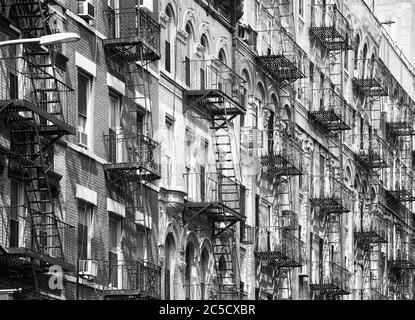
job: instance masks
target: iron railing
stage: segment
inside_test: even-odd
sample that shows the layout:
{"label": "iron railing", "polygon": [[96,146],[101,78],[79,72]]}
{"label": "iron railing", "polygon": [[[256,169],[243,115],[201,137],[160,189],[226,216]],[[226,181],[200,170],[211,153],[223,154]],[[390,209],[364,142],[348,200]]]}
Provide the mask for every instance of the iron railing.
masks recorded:
{"label": "iron railing", "polygon": [[389,167],[390,159],[390,148],[387,142],[381,138],[378,134],[374,133],[370,134],[364,134],[360,135],[360,151],[356,156],[358,164],[359,163],[365,167],[371,169],[378,169],[385,168]]}
{"label": "iron railing", "polygon": [[370,96],[388,96],[391,85],[392,77],[390,72],[384,64],[380,59],[358,59],[355,63],[355,68],[353,80],[353,86],[361,95]]}
{"label": "iron railing", "polygon": [[308,67],[308,60],[307,55],[296,42],[292,36],[282,27],[275,35],[277,39],[274,39],[279,45],[276,52],[266,55],[256,57],[258,68],[262,71],[274,81],[278,82],[285,81],[292,82],[299,79],[307,77]]}
{"label": "iron railing", "polygon": [[183,82],[190,88],[186,91],[189,96],[197,94],[199,92],[203,93],[214,92],[220,93],[223,99],[224,95],[229,99],[231,99],[241,107],[243,107],[243,89],[242,84],[245,82],[243,78],[235,72],[226,64],[222,61],[218,59],[213,59],[209,60],[188,60],[183,63]]}
{"label": "iron railing", "polygon": [[262,150],[261,161],[262,165],[267,167],[269,171],[277,176],[282,176],[301,175],[304,173],[303,162],[303,152],[301,144],[295,140],[292,136],[285,131],[277,131],[272,142],[272,146],[268,146],[267,150]]}
{"label": "iron railing", "polygon": [[218,203],[222,204],[244,216],[245,214],[245,198],[246,188],[239,182],[229,178],[219,173],[190,173],[184,175],[187,182],[187,186],[188,202],[193,203]]}
{"label": "iron railing", "polygon": [[148,298],[161,299],[162,295],[161,288],[161,267],[152,263],[143,260],[129,261],[116,261],[108,261],[108,278],[107,287],[105,291],[105,295],[135,295],[144,298]]}
{"label": "iron railing", "polygon": [[349,130],[352,128],[353,114],[353,107],[348,103],[344,97],[343,97],[332,88],[327,88],[325,89],[319,89],[313,90],[314,100],[318,101],[318,106],[314,106],[313,110],[310,110],[309,114],[311,119],[316,122],[328,132]]}
{"label": "iron railing", "polygon": [[326,295],[346,295],[351,293],[350,284],[351,273],[347,269],[340,265],[331,261],[327,261],[323,263],[323,273],[319,283],[314,283],[310,284],[311,291],[320,291],[321,294]]}
{"label": "iron railing", "polygon": [[415,188],[414,181],[415,179],[412,172],[406,167],[402,166],[400,172],[397,172],[397,174],[391,188],[389,188],[389,192],[398,200],[401,202],[408,202],[415,201]]}
{"label": "iron railing", "polygon": [[312,178],[313,187],[314,193],[310,199],[312,206],[317,207],[326,213],[346,213],[351,211],[353,207],[353,193],[344,183],[337,179],[329,175],[327,176],[316,176]]}
{"label": "iron railing", "polygon": [[160,145],[149,137],[139,133],[122,133],[112,133],[104,136],[106,153],[108,162],[104,167],[108,170],[132,170],[134,169],[147,171],[159,178],[161,174],[161,150]]}
{"label": "iron railing", "polygon": [[255,246],[255,256],[258,260],[265,261],[276,267],[301,267],[305,262],[304,242],[285,229],[277,226],[269,226],[267,227],[257,227],[256,241]]}
{"label": "iron railing", "polygon": [[327,50],[352,50],[354,46],[352,35],[354,33],[350,23],[343,15],[336,4],[316,4],[311,6],[311,22],[310,33],[324,45]]}
{"label": "iron railing", "polygon": [[[160,56],[160,33],[161,27],[149,14],[137,6],[132,8],[109,9],[104,12],[106,16],[106,23],[108,39],[103,42],[109,46],[123,46],[132,47],[135,45],[143,44],[145,46],[147,55],[151,55],[153,59],[158,59]],[[138,52],[133,52],[130,58],[138,60],[139,59]]]}
{"label": "iron railing", "polygon": [[25,254],[32,256],[40,257],[39,254],[45,258],[49,257],[57,259],[64,259],[62,255],[60,239],[64,239],[66,229],[73,232],[74,228],[70,225],[63,222],[58,218],[51,215],[43,214],[31,209],[23,205],[18,206],[10,206],[0,207],[0,243],[3,247],[8,249],[10,254]]}
{"label": "iron railing", "polygon": [[364,205],[364,210],[362,219],[359,222],[356,229],[355,234],[358,243],[365,245],[371,243],[388,243],[388,221],[384,210],[384,206],[377,202],[368,201]]}
{"label": "iron railing", "polygon": [[[22,57],[17,57],[13,58],[0,58],[0,79],[2,79],[0,86],[0,92],[1,100],[9,101],[12,100],[24,100],[34,105],[41,111],[47,112],[50,116],[54,116],[58,119],[63,121],[67,118],[68,106],[70,102],[70,93],[74,90],[65,83],[54,76],[52,68],[42,68]],[[23,111],[18,114],[24,117],[31,117]],[[40,114],[35,120],[39,122],[42,120]]]}

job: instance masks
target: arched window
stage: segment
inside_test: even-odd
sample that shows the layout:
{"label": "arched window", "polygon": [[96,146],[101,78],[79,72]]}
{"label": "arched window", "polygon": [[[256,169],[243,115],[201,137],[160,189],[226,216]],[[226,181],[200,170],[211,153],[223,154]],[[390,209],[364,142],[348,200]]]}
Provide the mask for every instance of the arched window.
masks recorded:
{"label": "arched window", "polygon": [[356,41],[354,53],[354,70],[358,70],[359,51],[360,45],[360,36],[361,35],[357,34],[356,39]]}
{"label": "arched window", "polygon": [[204,48],[202,55],[202,59],[205,59],[206,56],[209,52],[209,44],[207,38],[205,34],[204,34],[201,36],[200,43]]}
{"label": "arched window", "polygon": [[226,64],[226,57],[225,53],[223,49],[222,48],[219,52],[218,59],[219,57],[219,60],[225,64]]}
{"label": "arched window", "polygon": [[184,74],[185,79],[185,83],[189,88],[191,85],[191,65],[192,49],[192,45],[194,41],[194,35],[193,28],[190,22],[187,22],[186,27],[185,25],[185,30],[188,35],[184,60],[185,67]]}
{"label": "arched window", "polygon": [[171,233],[166,237],[165,248],[165,269],[166,267],[165,274],[165,281],[164,283],[166,284],[165,291],[165,296],[167,300],[172,299],[174,299],[174,277],[175,255],[175,249],[176,251],[175,243],[174,239]]}
{"label": "arched window", "polygon": [[175,29],[175,21],[174,12],[172,7],[169,3],[165,10],[165,14],[169,17],[168,21],[166,25],[166,34],[164,46],[164,69],[168,72],[173,72],[172,68],[173,66],[172,61],[175,61],[175,59],[173,51],[173,46],[174,48],[173,42],[175,41],[175,37],[174,33]]}
{"label": "arched window", "polygon": [[366,70],[368,62],[367,59],[368,47],[366,43],[365,42],[363,49],[363,61],[364,61],[363,65],[362,76],[365,77],[366,75]]}
{"label": "arched window", "polygon": [[201,299],[203,300],[207,299],[205,291],[206,285],[207,277],[209,262],[209,254],[207,249],[205,247],[202,251],[201,258],[201,267],[200,265],[201,271]]}
{"label": "arched window", "polygon": [[192,293],[192,274],[194,255],[194,247],[192,243],[188,243],[187,248],[186,246],[185,260],[186,264],[185,273],[185,296],[186,300],[190,300],[193,298]]}

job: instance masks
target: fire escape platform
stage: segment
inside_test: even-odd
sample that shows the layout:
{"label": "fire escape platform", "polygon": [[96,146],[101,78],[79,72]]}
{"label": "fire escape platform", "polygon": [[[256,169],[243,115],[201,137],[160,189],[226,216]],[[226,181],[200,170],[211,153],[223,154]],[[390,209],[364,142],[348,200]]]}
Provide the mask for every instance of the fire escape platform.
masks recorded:
{"label": "fire escape platform", "polygon": [[288,268],[292,268],[301,267],[303,264],[300,262],[293,259],[282,252],[280,251],[255,251],[254,255],[257,260],[267,262],[272,265],[275,265],[275,268],[284,267]]}
{"label": "fire escape platform", "polygon": [[400,121],[402,122],[389,122],[386,124],[388,132],[394,136],[398,137],[403,136],[411,136],[415,135],[415,131],[412,124],[410,122],[404,121]]}
{"label": "fire escape platform", "polygon": [[346,131],[351,129],[341,117],[336,114],[334,110],[330,111],[319,111],[309,112],[309,116],[310,120],[315,122],[317,123],[328,132],[339,131]]}
{"label": "fire escape platform", "polygon": [[[271,55],[259,56],[256,58],[258,67],[260,69],[272,79],[278,81],[290,80],[290,82],[307,77],[294,63],[290,61],[289,57],[279,54],[281,55]],[[295,59],[295,55],[291,58]]]}
{"label": "fire escape platform", "polygon": [[351,46],[349,42],[337,28],[333,26],[331,27],[327,27],[321,26],[323,27],[311,27],[310,32],[327,50],[332,51],[338,51],[353,50],[353,46]]}
{"label": "fire escape platform", "polygon": [[184,97],[190,104],[194,104],[194,108],[196,109],[206,116],[217,115],[222,115],[226,113],[228,115],[233,116],[241,115],[245,114],[245,109],[242,105],[227,94],[223,91],[219,89],[203,89],[199,90],[184,90]]}
{"label": "fire escape platform", "polygon": [[152,181],[157,180],[161,178],[161,172],[150,167],[140,162],[127,162],[125,163],[111,163],[103,165],[104,169],[114,175],[122,175],[124,181],[134,181],[145,180]]}
{"label": "fire escape platform", "polygon": [[346,213],[350,212],[350,210],[343,206],[342,201],[341,199],[337,198],[310,198],[311,205],[315,207],[319,207],[320,209],[326,213],[332,213],[339,214]]}
{"label": "fire escape platform", "polygon": [[128,62],[145,61],[155,61],[161,58],[159,52],[153,50],[148,46],[138,37],[131,37],[129,38],[117,38],[107,39],[103,40],[104,46],[107,48],[112,50],[117,57],[124,61]]}
{"label": "fire escape platform", "polygon": [[186,208],[194,212],[206,213],[209,219],[216,221],[223,221],[223,217],[225,217],[227,222],[236,222],[245,221],[246,217],[239,213],[238,211],[231,208],[223,203],[217,202],[189,202],[186,204]]}
{"label": "fire escape platform", "polygon": [[291,163],[291,162],[281,155],[274,154],[272,155],[267,155],[261,156],[261,164],[267,167],[269,171],[273,173],[277,176],[298,176],[304,174],[302,170]]}
{"label": "fire escape platform", "polygon": [[411,202],[415,201],[415,194],[405,189],[399,189],[401,190],[393,191],[389,191],[390,194],[396,199],[401,202]]}
{"label": "fire escape platform", "polygon": [[9,117],[13,114],[13,118],[24,121],[29,125],[30,125],[29,119],[26,119],[22,116],[17,113],[22,112],[26,112],[28,111],[36,113],[39,117],[49,121],[52,125],[43,126],[39,127],[39,135],[46,135],[67,134],[76,135],[76,129],[68,124],[60,120],[55,116],[40,108],[35,104],[29,101],[25,100],[0,100],[0,112],[7,112]]}
{"label": "fire escape platform", "polygon": [[331,283],[326,283],[328,284],[310,284],[310,290],[313,291],[321,291],[321,294],[334,295],[348,295],[352,293],[348,291],[335,284]]}
{"label": "fire escape platform", "polygon": [[111,300],[159,300],[161,299],[161,295],[153,292],[150,292],[139,289],[110,289],[104,291],[104,299]]}
{"label": "fire escape platform", "polygon": [[358,155],[356,155],[356,158],[357,162],[364,166],[368,168],[375,169],[389,168],[390,167],[388,163],[378,154],[373,152],[368,153],[361,153]]}
{"label": "fire escape platform", "polygon": [[[56,265],[60,266],[63,270],[72,272],[76,270],[75,266],[61,259],[49,256],[33,250],[28,248],[7,248],[7,252],[4,256],[12,260],[17,264],[25,264],[29,263],[26,259],[35,259],[49,266]],[[33,263],[31,260],[30,263]]]}
{"label": "fire escape platform", "polygon": [[388,96],[389,94],[387,89],[382,87],[381,83],[379,82],[375,79],[358,79],[354,78],[352,81],[353,83],[353,87],[356,88],[359,93],[363,95],[371,97],[375,97]]}
{"label": "fire escape platform", "polygon": [[374,231],[356,231],[355,234],[355,239],[356,237],[358,243],[364,244],[377,243],[388,243],[387,239],[378,232]]}

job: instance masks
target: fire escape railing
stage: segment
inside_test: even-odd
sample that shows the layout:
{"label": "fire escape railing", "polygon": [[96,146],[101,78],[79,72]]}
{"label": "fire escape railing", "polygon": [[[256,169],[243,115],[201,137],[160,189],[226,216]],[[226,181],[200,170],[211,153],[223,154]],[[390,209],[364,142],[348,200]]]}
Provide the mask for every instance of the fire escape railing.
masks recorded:
{"label": "fire escape railing", "polygon": [[204,114],[208,116],[226,113],[229,115],[237,115],[245,113],[245,109],[243,101],[243,87],[244,79],[232,70],[229,66],[219,59],[213,59],[209,60],[188,60],[183,63],[183,83],[188,87],[184,89],[184,98],[190,106],[186,107],[190,109],[194,107]]}
{"label": "fire escape railing", "polygon": [[305,262],[304,242],[296,237],[287,230],[281,227],[275,226],[270,226],[268,227],[257,227],[255,246],[255,258],[259,261],[265,262],[269,265],[271,265],[277,268],[282,267],[301,267]]}
{"label": "fire escape railing", "polygon": [[385,211],[384,205],[378,201],[367,201],[364,205],[363,213],[362,217],[359,221],[355,232],[355,236],[357,243],[363,246],[368,245],[372,243],[388,243],[388,225],[387,214]]}
{"label": "fire escape railing", "polygon": [[303,151],[301,145],[290,135],[286,132],[281,132],[277,131],[274,139],[273,146],[268,148],[268,150],[262,150],[261,163],[265,168],[266,166],[268,173],[277,177],[284,176],[295,176],[304,174],[303,161]]}
{"label": "fire escape railing", "polygon": [[156,142],[149,137],[140,133],[125,133],[124,132],[109,134],[104,136],[105,144],[105,149],[107,156],[108,163],[103,166],[107,171],[118,172],[126,172],[134,174],[141,174],[144,180],[147,176],[150,180],[155,180],[161,177],[161,153],[160,144]]}
{"label": "fire escape railing", "polygon": [[[107,31],[108,39],[103,40],[105,46],[114,50],[120,54],[121,59],[132,62],[137,61],[148,60],[152,61],[160,59],[160,32],[161,28],[159,24],[153,19],[149,13],[138,7],[131,8],[109,9],[104,11]],[[143,51],[138,50],[143,48]],[[143,56],[140,55],[142,51]]]}
{"label": "fire escape railing", "polygon": [[353,194],[344,183],[337,179],[333,177],[329,176],[320,176],[312,178],[314,193],[310,199],[311,205],[314,207],[318,207],[327,214],[332,213],[347,213],[351,211],[353,207]]}
{"label": "fire escape railing", "polygon": [[347,269],[340,265],[330,261],[326,261],[328,262],[324,262],[324,272],[321,278],[319,283],[314,283],[310,284],[310,289],[313,291],[320,291],[320,295],[328,295],[326,296],[334,295],[346,295],[351,293],[350,284],[350,279],[352,274]]}
{"label": "fire escape railing", "polygon": [[392,77],[388,69],[383,62],[379,59],[358,59],[355,63],[355,68],[353,80],[352,80],[354,89],[356,89],[358,93],[364,96],[371,97],[375,97],[388,96],[391,85]]}
{"label": "fire escape railing", "polygon": [[270,79],[278,83],[285,81],[290,83],[299,79],[306,78],[308,70],[307,65],[308,60],[307,55],[296,42],[294,38],[282,27],[276,34],[277,39],[275,40],[280,44],[277,49],[277,52],[265,55],[257,56],[256,59],[258,69],[265,73]]}
{"label": "fire escape railing", "polygon": [[137,296],[146,299],[161,299],[162,294],[161,289],[162,277],[161,279],[162,268],[159,266],[144,260],[137,260],[135,261],[109,261],[108,268],[108,282],[104,293],[106,297],[113,296],[121,297],[126,295]]}
{"label": "fire escape railing", "polygon": [[245,217],[245,197],[246,189],[240,182],[227,177],[219,173],[188,173],[190,174],[183,174],[187,182],[187,194],[188,192],[187,201],[188,199],[187,207],[194,210],[207,206],[209,204],[218,204],[224,206],[229,210],[235,213],[239,216]]}
{"label": "fire escape railing", "polygon": [[352,129],[352,120],[353,110],[352,106],[348,103],[344,97],[343,97],[332,88],[328,88],[324,89],[317,89],[312,91],[316,99],[319,103],[316,109],[314,104],[314,109],[309,111],[309,118],[319,126],[328,132],[333,132],[346,131]]}
{"label": "fire escape railing", "polygon": [[409,169],[402,165],[401,164],[400,172],[398,172],[394,182],[389,190],[390,194],[396,198],[400,202],[410,202],[415,201],[415,189],[414,180],[415,178],[413,174]]}
{"label": "fire escape railing", "polygon": [[356,155],[356,159],[359,164],[370,171],[386,168],[390,167],[390,156],[389,154],[390,148],[386,141],[385,141],[375,133],[367,134],[360,135],[360,151]]}
{"label": "fire escape railing", "polygon": [[23,205],[18,206],[10,206],[0,207],[0,245],[7,250],[9,255],[16,258],[23,257],[30,257],[46,264],[56,264],[65,267],[70,271],[74,268],[69,264],[62,261],[61,252],[58,247],[58,241],[56,233],[58,228],[61,238],[63,239],[66,231],[74,232],[74,227],[62,221],[56,217],[43,215]]}
{"label": "fire escape railing", "polygon": [[353,35],[353,29],[348,21],[339,10],[337,4],[317,4],[315,5],[311,5],[311,19],[310,34],[315,38],[329,51],[339,51],[352,50],[354,46],[352,35]]}

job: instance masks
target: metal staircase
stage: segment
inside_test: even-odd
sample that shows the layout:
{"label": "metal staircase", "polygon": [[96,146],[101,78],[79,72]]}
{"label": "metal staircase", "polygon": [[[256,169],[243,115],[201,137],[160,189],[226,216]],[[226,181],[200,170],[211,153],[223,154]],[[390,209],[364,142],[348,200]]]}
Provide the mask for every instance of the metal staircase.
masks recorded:
{"label": "metal staircase", "polygon": [[[45,267],[52,265],[60,265],[69,271],[73,267],[66,263],[63,242],[63,231],[72,227],[64,223],[58,195],[52,188],[50,179],[53,174],[54,150],[54,144],[64,136],[70,134],[75,134],[75,129],[66,123],[63,112],[63,106],[64,102],[62,96],[73,90],[57,78],[55,73],[54,56],[55,52],[51,46],[46,50],[38,45],[24,45],[22,57],[11,57],[2,59],[9,73],[14,74],[18,81],[14,89],[11,84],[7,99],[0,101],[0,116],[5,117],[9,123],[10,137],[9,170],[18,171],[25,190],[25,216],[21,217],[25,222],[25,230],[23,247],[9,249],[10,257],[28,256],[32,262],[36,260],[40,262],[40,269],[30,268],[25,264],[11,263],[11,275],[17,285],[24,290],[31,286],[39,294],[37,271],[41,273]],[[50,16],[47,1],[16,1],[10,8],[9,16],[21,31],[23,38],[38,37],[51,33],[48,23]]]}

